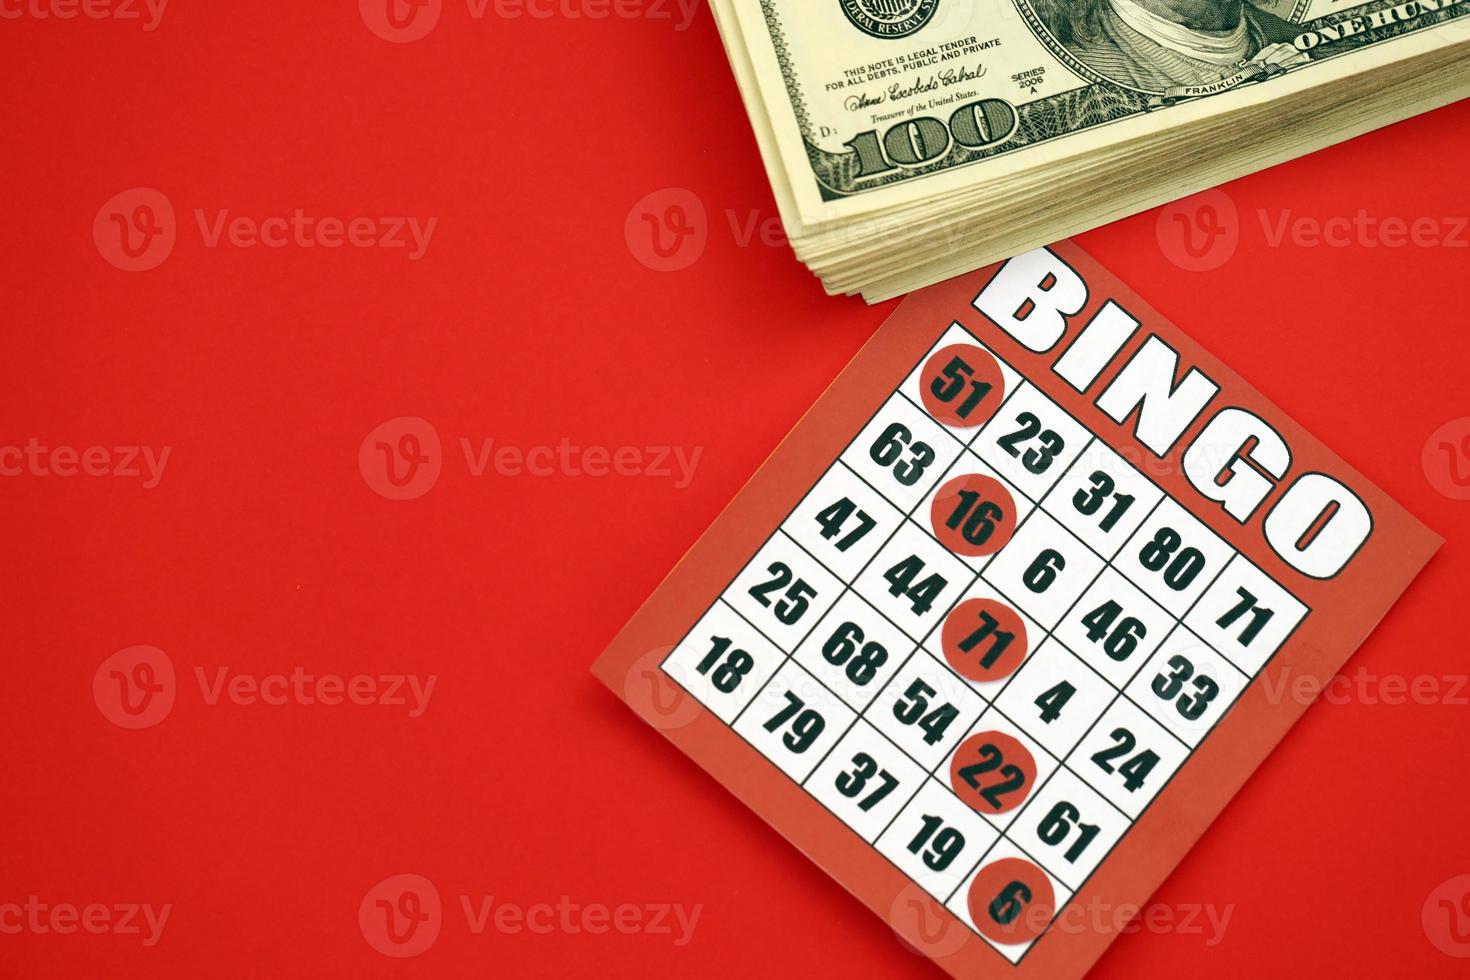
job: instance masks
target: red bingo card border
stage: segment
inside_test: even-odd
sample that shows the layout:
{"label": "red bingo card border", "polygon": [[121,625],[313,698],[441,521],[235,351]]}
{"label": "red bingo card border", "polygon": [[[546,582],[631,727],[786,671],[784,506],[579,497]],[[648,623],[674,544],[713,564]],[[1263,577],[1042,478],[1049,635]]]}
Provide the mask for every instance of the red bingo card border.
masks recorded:
{"label": "red bingo card border", "polygon": [[[1066,335],[1044,353],[1032,352],[977,310],[974,300],[1004,266],[1000,264],[914,294],[900,305],[621,632],[593,668],[596,675],[633,708],[880,916],[896,932],[954,976],[1081,977],[1118,933],[1114,917],[1106,917],[1107,929],[1047,929],[1014,964],[910,880],[907,875],[662,671],[663,661],[709,609],[952,325],[960,325],[1119,455],[1152,464],[1148,479],[1303,603],[1309,611],[1093,871],[1061,907],[1140,908],[1307,706],[1294,699],[1267,698],[1287,672],[1328,680],[1350,656],[1440,544],[1440,539],[1156,311],[1077,246],[1063,241],[1048,250],[1082,277],[1088,293],[1085,305],[1067,320]],[[1243,525],[1201,495],[1181,472],[1180,457],[1218,408],[1240,407],[1268,421],[1290,449],[1290,468]],[[1372,513],[1372,532],[1336,577],[1316,580],[1293,569],[1266,544],[1261,521],[1295,480],[1309,473],[1326,473],[1351,489]],[[1197,366],[1220,390],[1161,460],[1134,439],[1135,413],[1118,424],[1093,404],[1096,397],[1151,336],[1179,352],[1179,374]],[[1141,325],[1082,393],[1054,374],[1052,366],[1087,323],[1111,300]]]}

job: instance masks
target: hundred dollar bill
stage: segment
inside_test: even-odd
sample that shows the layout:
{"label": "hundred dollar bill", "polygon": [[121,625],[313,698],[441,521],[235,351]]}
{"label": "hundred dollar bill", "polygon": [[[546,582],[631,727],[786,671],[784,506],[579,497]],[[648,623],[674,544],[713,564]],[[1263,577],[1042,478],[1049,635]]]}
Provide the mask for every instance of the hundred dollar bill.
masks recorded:
{"label": "hundred dollar bill", "polygon": [[758,98],[767,118],[757,124],[764,145],[779,156],[782,179],[775,181],[789,227],[798,235],[859,214],[896,208],[1059,161],[1121,145],[1167,128],[1333,84],[1382,64],[1423,54],[1470,37],[1470,0],[1386,0],[1356,5],[1330,0],[714,0],[729,45],[736,30],[742,50],[736,67],[748,99]]}

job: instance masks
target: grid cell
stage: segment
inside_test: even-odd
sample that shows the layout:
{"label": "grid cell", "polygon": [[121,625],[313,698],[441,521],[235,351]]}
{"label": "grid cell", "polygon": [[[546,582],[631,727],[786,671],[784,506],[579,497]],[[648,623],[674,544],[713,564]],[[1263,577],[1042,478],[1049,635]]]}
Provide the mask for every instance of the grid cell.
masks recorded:
{"label": "grid cell", "polygon": [[854,724],[804,783],[805,789],[866,841],[873,842],[927,780],[928,774],[873,727],[860,719]]}
{"label": "grid cell", "polygon": [[972,443],[972,447],[979,456],[1034,501],[1040,501],[1094,438],[1089,431],[1031,383],[1023,383]]}
{"label": "grid cell", "polygon": [[1185,618],[1185,623],[1195,634],[1224,655],[1249,676],[1254,676],[1275,653],[1306,616],[1308,609],[1303,603],[1243,556],[1237,554]]}
{"label": "grid cell", "polygon": [[733,723],[733,729],[764,756],[794,780],[803,781],[842,736],[855,719],[855,713],[793,661],[787,661]]}
{"label": "grid cell", "polygon": [[1043,505],[1047,511],[1064,524],[1104,558],[1111,560],[1163,497],[1163,491],[1103,442],[1095,438],[1046,496]]}
{"label": "grid cell", "polygon": [[836,462],[806,496],[782,525],[782,530],[842,581],[850,583],[905,519],[904,515],[843,463]]}
{"label": "grid cell", "polygon": [[963,444],[901,394],[894,394],[857,436],[841,457],[843,462],[899,510],[907,514],[923,499],[959,455]]}
{"label": "grid cell", "polygon": [[776,532],[723,593],[724,600],[765,636],[786,652],[791,653],[845,589],[842,583],[782,532]]}
{"label": "grid cell", "polygon": [[796,661],[856,711],[865,708],[903,663],[916,644],[856,593],[845,592],[792,655]]}
{"label": "grid cell", "polygon": [[728,725],[755,696],[786,659],[786,655],[767,640],[723,601],[718,601],[663,661],[662,670],[692,696]]}
{"label": "grid cell", "polygon": [[1103,569],[1102,559],[1044,511],[1037,510],[1020,528],[1007,546],[984,568],[983,578],[1046,629],[1051,629]]}

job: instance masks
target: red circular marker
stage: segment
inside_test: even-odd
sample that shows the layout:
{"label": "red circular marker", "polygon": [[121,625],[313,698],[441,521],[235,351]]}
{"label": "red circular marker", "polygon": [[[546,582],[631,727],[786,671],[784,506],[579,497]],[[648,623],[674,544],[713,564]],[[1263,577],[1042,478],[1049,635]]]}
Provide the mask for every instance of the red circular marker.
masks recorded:
{"label": "red circular marker", "polygon": [[986,598],[973,598],[960,603],[948,614],[941,631],[941,645],[945,658],[956,673],[975,682],[986,683],[1002,679],[1015,672],[1024,660],[1030,646],[1024,623],[1017,612],[998,599]]}
{"label": "red circular marker", "polygon": [[936,538],[952,552],[963,556],[978,557],[994,554],[1003,548],[1014,534],[1017,523],[1016,507],[1012,495],[998,480],[981,474],[969,474],[954,478],[943,485],[935,496],[931,509],[931,525]]}
{"label": "red circular marker", "polygon": [[1035,761],[1030,751],[1014,737],[997,731],[986,731],[969,737],[960,746],[951,760],[950,775],[952,789],[969,806],[982,814],[995,815],[1013,810],[1026,800],[1036,782],[1037,770]]}
{"label": "red circular marker", "polygon": [[1050,880],[1040,868],[1028,861],[1018,858],[1007,858],[995,862],[981,869],[972,882],[968,894],[968,908],[976,929],[987,938],[1001,945],[1016,945],[1034,940],[1044,932],[1056,913],[1055,893]]}
{"label": "red circular marker", "polygon": [[1005,381],[998,362],[990,353],[973,344],[959,344],[946,347],[935,353],[926,363],[919,380],[921,397],[928,413],[942,423],[957,428],[974,428],[989,420],[998,409],[1005,396]]}

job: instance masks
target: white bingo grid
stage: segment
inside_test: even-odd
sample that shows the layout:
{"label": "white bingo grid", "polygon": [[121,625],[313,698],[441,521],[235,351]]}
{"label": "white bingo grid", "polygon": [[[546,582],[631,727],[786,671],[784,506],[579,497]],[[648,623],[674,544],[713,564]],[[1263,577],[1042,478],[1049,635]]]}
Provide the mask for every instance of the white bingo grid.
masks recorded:
{"label": "white bingo grid", "polygon": [[[968,887],[981,870],[1004,858],[1023,859],[1045,874],[1060,912],[1311,610],[1207,527],[956,322],[935,344],[663,663],[662,670],[847,826],[1015,964],[1038,939],[1004,945],[976,928],[969,910]],[[975,597],[999,600],[1020,615],[1028,652],[1019,667],[1002,678],[980,682],[962,677],[946,660],[940,638],[946,614],[962,601]],[[958,475],[996,478],[1014,497],[1015,533],[997,553],[979,558],[956,555],[939,542],[928,519],[937,489]],[[987,422],[972,429],[947,425],[927,413],[919,384],[931,356],[956,344],[996,359],[1004,380],[1004,401]],[[959,796],[951,781],[951,764],[963,742],[980,733],[1000,733],[1025,747],[1035,765],[1021,800],[994,813]],[[922,602],[900,591],[894,576],[909,586],[925,581]]]}

